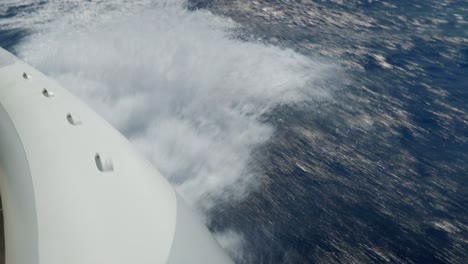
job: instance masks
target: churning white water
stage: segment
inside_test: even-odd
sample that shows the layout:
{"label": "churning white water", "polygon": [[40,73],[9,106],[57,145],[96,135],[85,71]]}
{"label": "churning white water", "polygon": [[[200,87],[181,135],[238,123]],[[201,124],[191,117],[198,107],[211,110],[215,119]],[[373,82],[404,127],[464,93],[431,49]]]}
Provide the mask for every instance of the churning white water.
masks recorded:
{"label": "churning white water", "polygon": [[[260,116],[280,104],[291,104],[327,96],[326,91],[314,84],[330,75],[332,65],[310,59],[293,51],[259,43],[246,42],[234,38],[230,32],[238,26],[229,19],[218,17],[204,10],[189,11],[184,8],[184,1],[113,1],[50,1],[36,5],[14,17],[0,21],[1,28],[24,28],[31,34],[15,48],[20,57],[58,81],[86,102],[130,139],[176,187],[185,198],[202,212],[227,199],[243,199],[257,184],[257,175],[249,170],[248,163],[253,149],[267,141],[273,133],[273,127],[258,120]],[[228,245],[236,244],[225,236],[217,236]],[[14,5],[20,1],[8,0],[3,6]]]}

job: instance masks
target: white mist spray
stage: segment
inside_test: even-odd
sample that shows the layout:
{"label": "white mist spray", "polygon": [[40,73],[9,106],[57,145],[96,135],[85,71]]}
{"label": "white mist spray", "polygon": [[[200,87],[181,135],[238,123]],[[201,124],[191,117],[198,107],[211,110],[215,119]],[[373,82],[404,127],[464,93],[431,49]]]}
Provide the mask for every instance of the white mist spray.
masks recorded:
{"label": "white mist spray", "polygon": [[[314,83],[327,75],[331,65],[316,62],[292,51],[257,43],[244,42],[230,37],[229,32],[237,25],[228,19],[217,17],[206,11],[188,11],[183,8],[183,2],[173,0],[154,3],[150,1],[105,1],[100,2],[62,1],[50,1],[37,12],[48,19],[42,20],[34,15],[14,18],[8,26],[14,24],[26,27],[34,33],[16,49],[20,56],[60,82],[90,105],[128,137],[176,187],[185,198],[202,212],[227,199],[243,199],[256,183],[256,174],[250,173],[247,166],[252,150],[270,138],[273,128],[259,121],[260,116],[279,104],[289,104],[327,95],[325,91],[314,87]],[[227,246],[240,247],[232,238],[241,236],[229,232],[220,236]]]}

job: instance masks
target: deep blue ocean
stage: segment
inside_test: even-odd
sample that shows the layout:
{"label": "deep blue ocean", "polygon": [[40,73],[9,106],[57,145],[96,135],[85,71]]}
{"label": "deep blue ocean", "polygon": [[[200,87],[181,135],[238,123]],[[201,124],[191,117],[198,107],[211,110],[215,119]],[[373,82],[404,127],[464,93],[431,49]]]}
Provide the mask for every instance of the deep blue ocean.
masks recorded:
{"label": "deep blue ocean", "polygon": [[[0,5],[0,46],[16,54],[67,86],[108,119],[148,155],[179,189],[206,217],[210,228],[238,263],[468,263],[468,2],[463,0],[394,1],[390,0],[309,1],[303,0],[194,0],[180,3],[176,12],[171,6],[174,1],[113,1],[109,4],[102,1],[29,1],[1,0]],[[155,115],[155,125],[146,127],[145,122],[132,122],[120,117],[136,107],[118,108],[120,101],[111,101],[139,90],[141,86],[145,98],[160,98],[138,101],[139,109],[134,115]],[[192,188],[191,174],[202,175],[195,181],[211,186],[218,184],[218,179],[233,179],[218,188]],[[131,51],[141,55],[138,61],[114,61],[114,57]],[[115,83],[109,76],[121,80],[115,95],[105,95]],[[170,60],[163,56],[169,47],[179,47]],[[169,135],[158,138],[160,129],[175,131],[176,139]],[[128,26],[139,17],[146,17],[137,27]],[[164,88],[149,92],[150,82]],[[145,59],[159,53],[163,59]],[[256,179],[253,183],[244,179],[248,176]],[[134,68],[136,73],[126,74]]]}

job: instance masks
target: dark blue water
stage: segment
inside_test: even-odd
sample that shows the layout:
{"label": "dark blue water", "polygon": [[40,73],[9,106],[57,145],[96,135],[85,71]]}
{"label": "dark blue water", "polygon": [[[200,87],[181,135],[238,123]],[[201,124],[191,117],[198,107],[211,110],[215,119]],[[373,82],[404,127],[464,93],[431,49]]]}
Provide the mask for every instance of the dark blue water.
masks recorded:
{"label": "dark blue water", "polygon": [[464,263],[468,258],[467,230],[468,218],[468,172],[467,117],[468,91],[468,12],[467,1],[319,1],[260,1],[257,5],[245,0],[242,8],[229,1],[196,1],[198,6],[232,18],[246,26],[240,36],[249,39],[261,36],[263,41],[286,47],[291,47],[304,54],[312,56],[319,54],[340,60],[347,70],[349,78],[335,95],[337,100],[333,103],[311,106],[278,108],[265,118],[279,128],[268,146],[261,150],[258,160],[265,172],[263,188],[243,203],[232,204],[230,211],[223,208],[217,211],[219,226],[229,224],[248,232],[250,253],[247,258],[249,263],[384,263]]}
{"label": "dark blue water", "polygon": [[[247,41],[257,41],[293,49],[307,56],[326,58],[340,63],[345,72],[338,89],[333,92],[333,100],[280,106],[263,116],[263,121],[276,126],[276,132],[269,142],[256,150],[252,167],[261,172],[261,186],[245,200],[222,204],[211,211],[213,231],[232,229],[244,234],[245,246],[236,260],[242,263],[466,263],[468,254],[468,2],[462,0],[444,1],[305,1],[192,0],[186,6],[192,10],[203,8],[221,16],[229,17],[244,26],[234,36]],[[0,45],[12,52],[28,33],[27,29],[4,30],[0,29]],[[33,8],[27,5],[0,11],[0,19],[15,16],[18,8]]]}

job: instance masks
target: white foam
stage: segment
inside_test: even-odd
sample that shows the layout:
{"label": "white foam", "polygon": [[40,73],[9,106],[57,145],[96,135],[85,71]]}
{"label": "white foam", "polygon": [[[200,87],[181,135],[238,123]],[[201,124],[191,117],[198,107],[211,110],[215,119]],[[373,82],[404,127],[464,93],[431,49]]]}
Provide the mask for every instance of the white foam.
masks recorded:
{"label": "white foam", "polygon": [[327,96],[326,90],[314,85],[334,73],[331,65],[315,61],[292,51],[262,44],[239,41],[228,33],[238,25],[228,19],[215,16],[208,12],[200,10],[190,12],[184,9],[180,0],[154,2],[150,1],[51,1],[44,4],[37,13],[25,14],[2,22],[5,27],[25,27],[34,33],[15,48],[20,56],[61,83],[89,104],[128,137],[168,178],[188,201],[203,211],[227,199],[242,199],[256,184],[256,175],[249,170],[248,164],[253,149],[269,140],[274,128],[258,120],[260,116],[280,104],[290,104]]}

